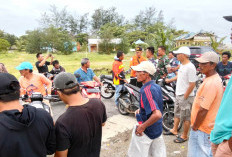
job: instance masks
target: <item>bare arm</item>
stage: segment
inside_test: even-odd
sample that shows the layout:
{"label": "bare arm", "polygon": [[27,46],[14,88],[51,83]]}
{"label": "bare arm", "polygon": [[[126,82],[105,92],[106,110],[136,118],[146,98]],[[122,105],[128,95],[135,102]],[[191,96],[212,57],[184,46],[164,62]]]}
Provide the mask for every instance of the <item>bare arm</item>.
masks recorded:
{"label": "bare arm", "polygon": [[196,131],[204,120],[208,112],[209,111],[203,108],[201,106],[198,112],[194,123],[192,127],[193,130]]}
{"label": "bare arm", "polygon": [[55,152],[55,156],[53,157],[67,157],[68,153],[68,149],[67,149],[63,151],[57,151]]}
{"label": "bare arm", "polygon": [[39,64],[39,67],[41,67],[45,64],[46,60],[50,57],[48,56],[46,56]]}
{"label": "bare arm", "polygon": [[194,88],[195,86],[195,82],[189,82],[189,86],[187,90],[184,95],[184,99],[187,99]]}
{"label": "bare arm", "polygon": [[160,110],[154,110],[152,113],[152,114],[149,119],[142,124],[140,126],[139,124],[136,131],[136,135],[137,134],[141,136],[145,129],[153,124],[157,121],[162,117],[162,112],[161,114]]}
{"label": "bare arm", "polygon": [[101,84],[101,83],[98,77],[95,75],[93,78],[94,80],[100,84]]}
{"label": "bare arm", "polygon": [[51,60],[50,65],[54,64],[53,63],[54,56],[51,55]]}
{"label": "bare arm", "polygon": [[166,78],[165,81],[166,83],[170,83],[177,80],[178,72],[175,72],[176,76],[170,79]]}

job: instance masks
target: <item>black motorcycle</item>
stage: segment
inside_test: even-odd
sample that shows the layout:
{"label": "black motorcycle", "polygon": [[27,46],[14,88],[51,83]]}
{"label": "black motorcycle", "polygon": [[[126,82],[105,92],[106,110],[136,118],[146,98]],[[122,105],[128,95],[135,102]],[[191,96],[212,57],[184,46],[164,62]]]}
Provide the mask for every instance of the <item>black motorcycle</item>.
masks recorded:
{"label": "black motorcycle", "polygon": [[113,79],[111,75],[100,75],[100,82],[104,83],[103,84],[101,88],[101,96],[106,99],[109,99],[113,97],[115,93],[115,86],[113,84]]}
{"label": "black motorcycle", "polygon": [[137,87],[133,85],[126,83],[125,83],[120,92],[120,95],[118,99],[119,104],[118,105],[118,110],[122,115],[126,115],[130,113],[134,113],[139,107],[140,92],[140,88]]}
{"label": "black motorcycle", "polygon": [[[50,114],[52,113],[50,108],[48,104],[47,106],[47,104],[43,102],[43,99],[56,101],[57,98],[51,95],[50,95],[43,97],[43,95],[42,94],[38,92],[35,92],[30,95],[32,96],[28,96],[28,94],[27,93],[21,97],[19,98],[23,101],[28,103],[24,104],[24,105],[28,105],[32,106],[36,108],[41,108],[45,110]],[[26,101],[29,100],[30,100],[30,102]]]}
{"label": "black motorcycle", "polygon": [[[174,104],[176,100],[175,97],[175,83],[167,83],[166,84],[165,79],[159,79],[157,82],[157,84],[161,86],[162,93],[163,99],[163,119],[162,124],[164,129],[167,131],[173,128],[174,124]],[[178,130],[180,130],[182,126],[183,121],[180,121],[178,128]]]}

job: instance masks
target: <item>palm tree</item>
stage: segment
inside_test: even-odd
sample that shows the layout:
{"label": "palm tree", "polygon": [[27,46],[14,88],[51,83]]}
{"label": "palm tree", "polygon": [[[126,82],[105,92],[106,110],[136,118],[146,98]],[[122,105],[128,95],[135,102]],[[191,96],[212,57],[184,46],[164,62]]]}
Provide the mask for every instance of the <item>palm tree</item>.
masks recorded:
{"label": "palm tree", "polygon": [[226,37],[222,37],[218,42],[216,38],[215,40],[211,37],[210,36],[211,43],[211,47],[216,51],[218,51],[218,48],[222,43],[224,41]]}

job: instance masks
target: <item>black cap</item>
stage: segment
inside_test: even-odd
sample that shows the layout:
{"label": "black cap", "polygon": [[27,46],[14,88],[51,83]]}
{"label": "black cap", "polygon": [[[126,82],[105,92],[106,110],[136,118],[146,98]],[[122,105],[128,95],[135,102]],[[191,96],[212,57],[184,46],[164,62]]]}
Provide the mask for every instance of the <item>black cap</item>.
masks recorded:
{"label": "black cap", "polygon": [[66,89],[70,89],[74,87],[78,84],[77,81],[77,80],[74,74],[69,73],[65,72],[62,72],[60,73],[55,77],[54,82],[54,87],[59,90]]}
{"label": "black cap", "polygon": [[[19,83],[16,77],[8,73],[0,73],[0,95],[11,93],[17,91],[15,90],[19,90]],[[15,86],[13,85],[17,84],[17,86]]]}
{"label": "black cap", "polygon": [[142,47],[138,46],[140,47],[136,47],[136,51],[142,51]]}

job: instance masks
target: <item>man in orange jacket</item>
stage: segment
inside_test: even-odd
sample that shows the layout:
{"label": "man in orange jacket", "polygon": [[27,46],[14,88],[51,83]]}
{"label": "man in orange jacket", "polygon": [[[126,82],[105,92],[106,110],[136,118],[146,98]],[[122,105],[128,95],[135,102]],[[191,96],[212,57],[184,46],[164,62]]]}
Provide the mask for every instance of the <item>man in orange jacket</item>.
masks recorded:
{"label": "man in orange jacket", "polygon": [[[142,56],[142,52],[143,52],[141,47],[137,47],[136,50],[136,55],[134,55],[131,59],[130,63],[130,67],[133,66],[135,66],[139,64],[143,61],[146,61],[146,58]],[[142,87],[142,83],[138,83],[136,77],[135,79],[136,75],[136,72],[133,70],[131,70],[130,83],[130,84],[140,87]]]}
{"label": "man in orange jacket", "polygon": [[113,63],[112,69],[113,73],[112,72],[113,78],[113,84],[114,84],[116,88],[115,97],[115,103],[118,108],[118,100],[117,100],[119,96],[119,93],[121,89],[123,86],[124,82],[126,82],[124,72],[124,67],[122,61],[124,58],[124,53],[122,51],[118,51],[117,53],[117,57]]}

